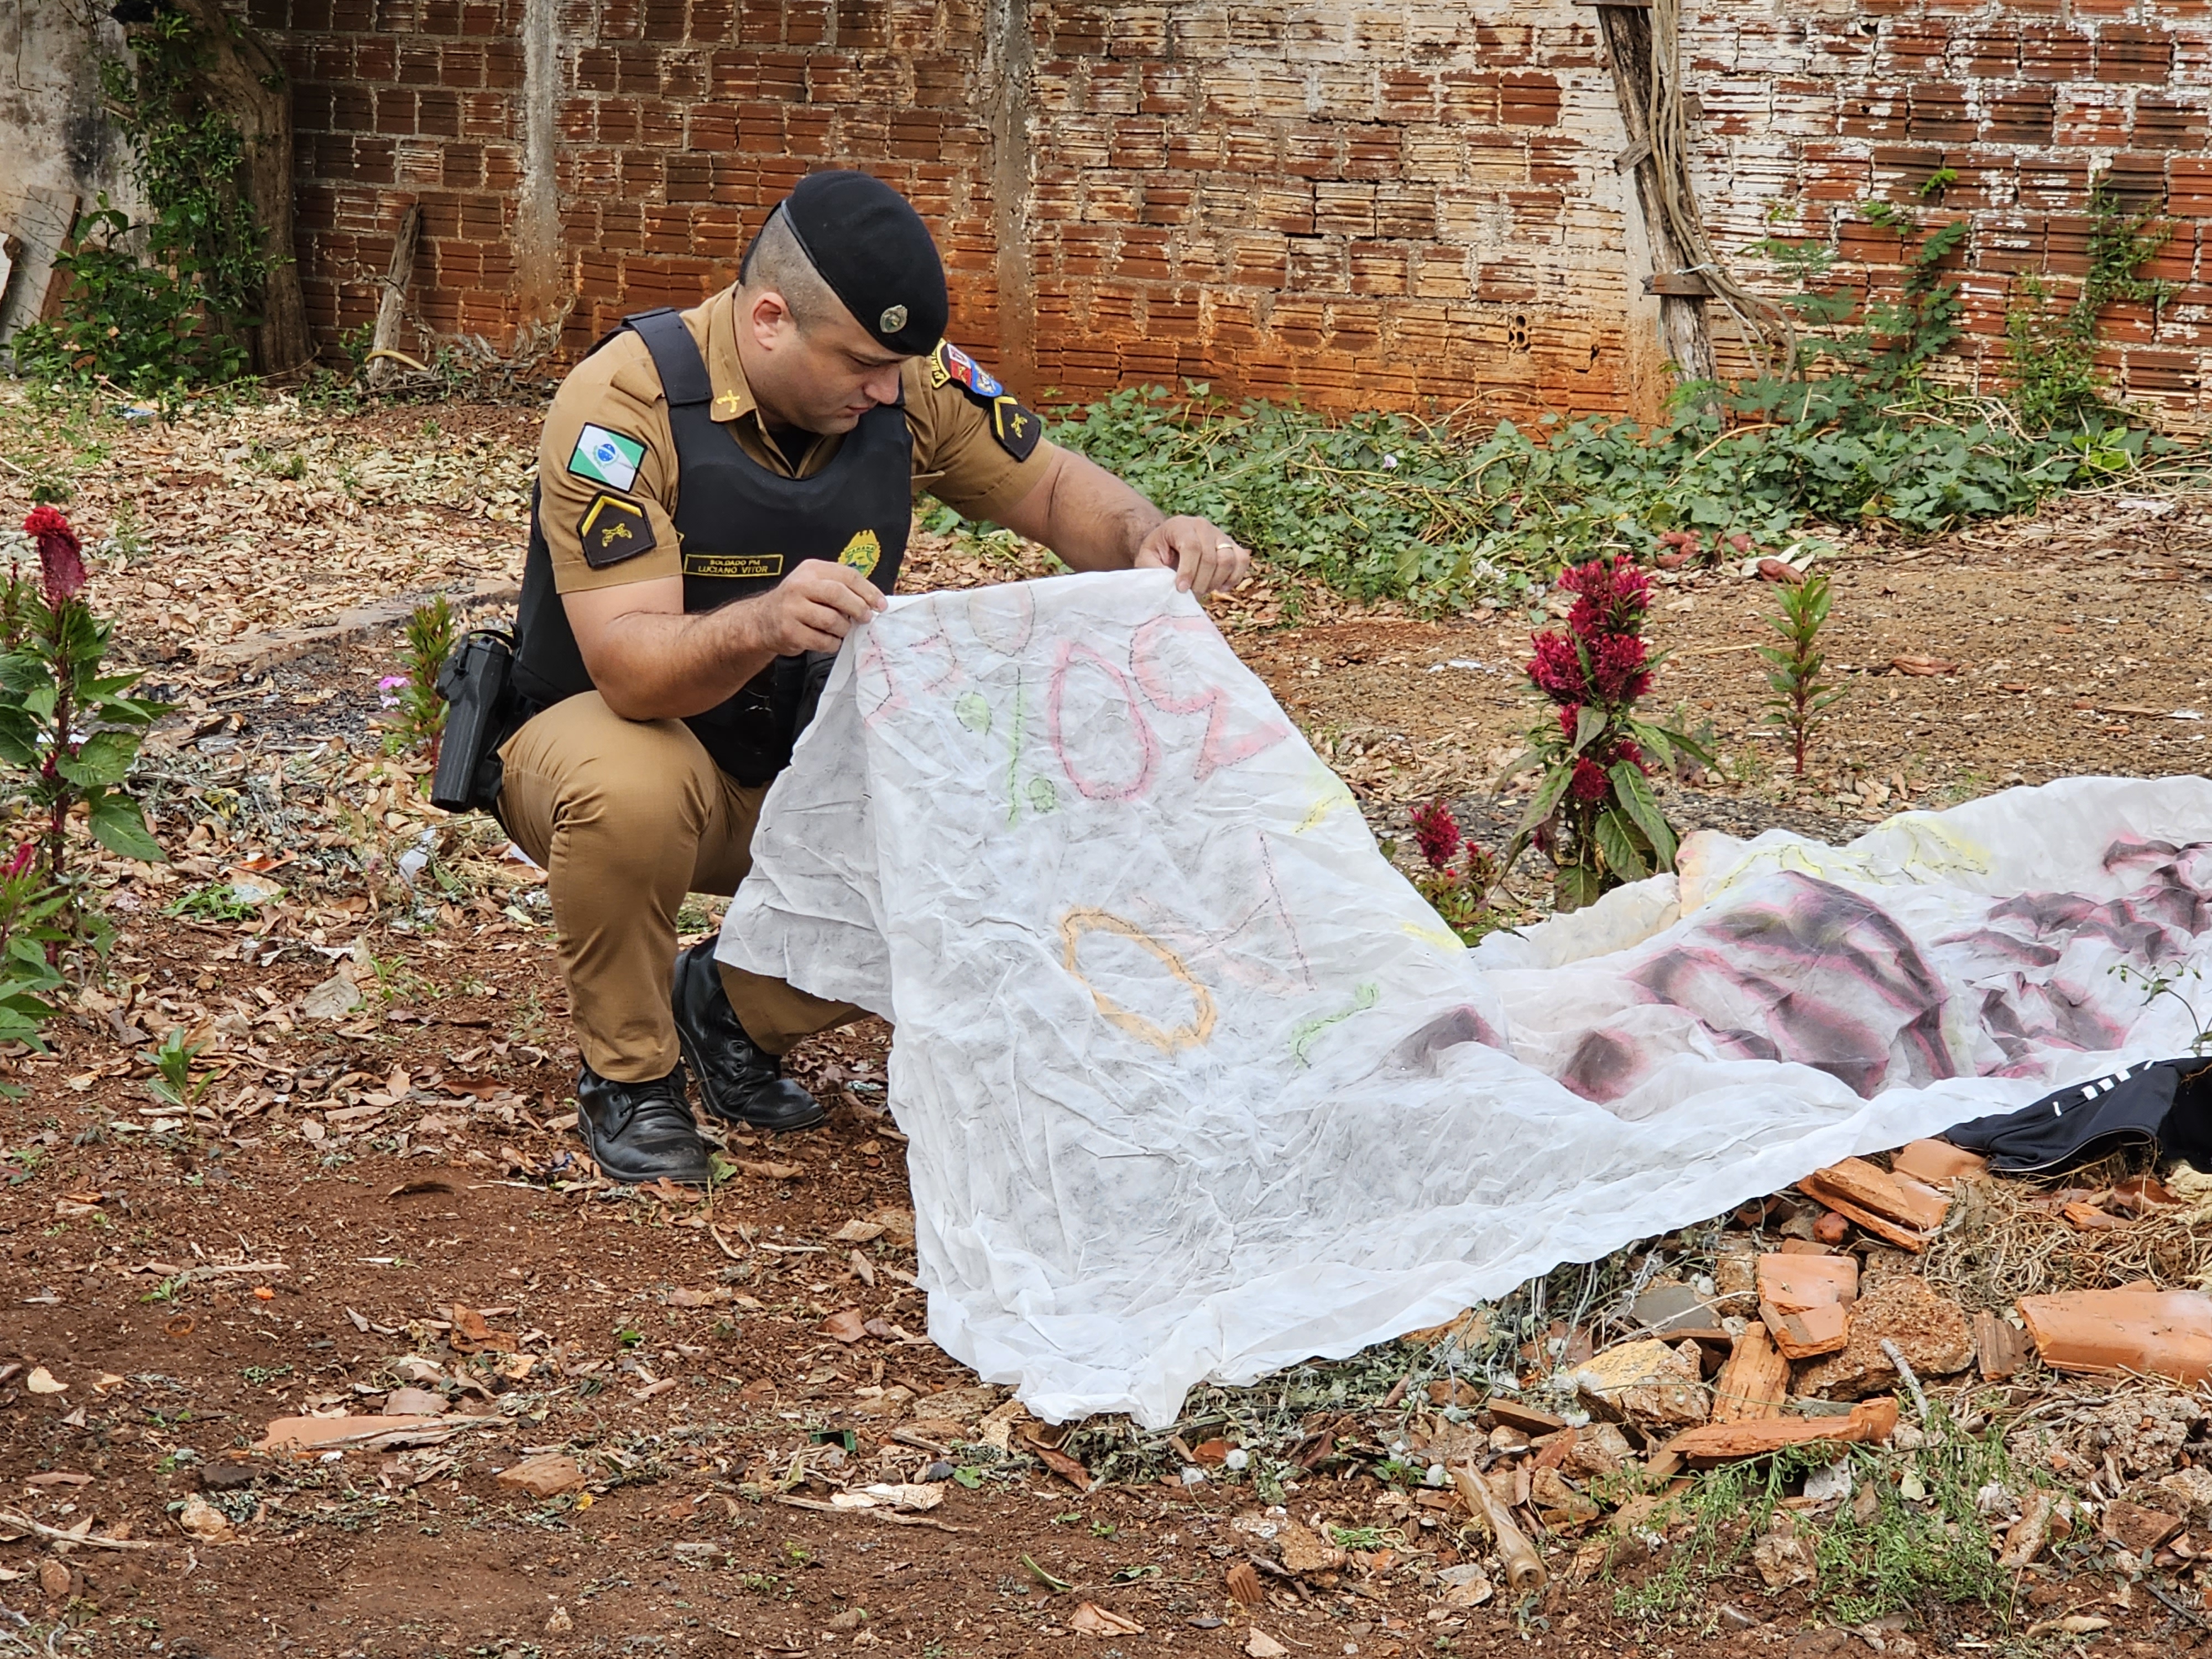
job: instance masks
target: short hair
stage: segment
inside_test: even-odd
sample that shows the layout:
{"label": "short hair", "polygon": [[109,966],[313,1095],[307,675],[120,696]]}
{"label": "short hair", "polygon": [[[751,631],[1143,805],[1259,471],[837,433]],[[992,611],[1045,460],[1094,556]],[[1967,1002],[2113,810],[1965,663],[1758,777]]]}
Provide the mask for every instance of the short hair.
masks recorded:
{"label": "short hair", "polygon": [[784,208],[779,204],[746,250],[740,265],[739,283],[750,289],[772,289],[782,297],[796,324],[803,330],[826,316],[836,316],[843,305],[815,267],[787,219]]}

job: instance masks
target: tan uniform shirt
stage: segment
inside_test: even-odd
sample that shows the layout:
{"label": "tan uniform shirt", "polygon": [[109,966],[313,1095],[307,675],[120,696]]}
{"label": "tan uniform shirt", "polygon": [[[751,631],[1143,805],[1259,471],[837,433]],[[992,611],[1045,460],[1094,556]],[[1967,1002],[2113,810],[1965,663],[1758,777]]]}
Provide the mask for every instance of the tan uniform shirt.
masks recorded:
{"label": "tan uniform shirt", "polygon": [[[549,544],[556,591],[578,592],[681,575],[681,547],[672,520],[679,488],[667,405],[647,347],[634,331],[624,331],[578,365],[562,382],[545,419],[539,452],[539,522]],[[1052,447],[1041,442],[1025,460],[1017,460],[994,436],[988,410],[956,384],[932,385],[931,358],[909,359],[902,372],[905,415],[911,433],[913,483],[969,518],[994,518],[1019,501],[1041,477]],[[751,459],[787,477],[806,477],[823,469],[838,451],[841,436],[822,436],[793,465],[767,434],[741,368],[737,342],[733,288],[682,314],[707,363],[713,389],[712,417],[727,428]],[[644,553],[594,568],[585,559],[580,532],[596,499],[611,493],[635,502],[647,516],[654,544]],[[644,447],[634,478],[623,492],[569,469],[586,424]]]}

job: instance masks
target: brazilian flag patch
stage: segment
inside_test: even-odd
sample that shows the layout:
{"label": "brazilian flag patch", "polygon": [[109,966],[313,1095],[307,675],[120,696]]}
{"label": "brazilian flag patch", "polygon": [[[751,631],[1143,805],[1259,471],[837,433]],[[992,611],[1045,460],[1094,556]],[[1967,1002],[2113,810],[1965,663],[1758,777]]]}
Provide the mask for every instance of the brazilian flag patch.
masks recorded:
{"label": "brazilian flag patch", "polygon": [[593,568],[607,567],[652,550],[657,544],[649,518],[638,502],[602,491],[592,498],[579,522],[578,533],[586,563]]}

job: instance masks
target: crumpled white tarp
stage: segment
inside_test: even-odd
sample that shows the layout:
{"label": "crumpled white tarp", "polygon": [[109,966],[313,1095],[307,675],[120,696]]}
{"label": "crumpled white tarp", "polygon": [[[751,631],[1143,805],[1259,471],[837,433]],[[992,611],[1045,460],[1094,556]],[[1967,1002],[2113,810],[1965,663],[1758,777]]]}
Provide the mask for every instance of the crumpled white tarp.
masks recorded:
{"label": "crumpled white tarp", "polygon": [[1165,572],[1084,575],[898,600],[848,640],[792,766],[773,788],[719,951],[724,959],[872,1009],[896,1024],[889,1093],[908,1151],[932,1337],[1052,1421],[1119,1409],[1159,1427],[1202,1379],[1242,1383],[1311,1356],[1338,1357],[1504,1293],[1530,1276],[1711,1215],[1847,1155],[1885,1148],[2134,1060],[2188,1052],[2197,1029],[2184,1006],[2108,970],[2200,966],[2212,941],[2212,784],[2079,778],[1893,820],[1839,849],[1784,834],[1692,836],[1674,876],[1623,888],[1589,910],[1465,951],[1377,850],[1352,797]]}

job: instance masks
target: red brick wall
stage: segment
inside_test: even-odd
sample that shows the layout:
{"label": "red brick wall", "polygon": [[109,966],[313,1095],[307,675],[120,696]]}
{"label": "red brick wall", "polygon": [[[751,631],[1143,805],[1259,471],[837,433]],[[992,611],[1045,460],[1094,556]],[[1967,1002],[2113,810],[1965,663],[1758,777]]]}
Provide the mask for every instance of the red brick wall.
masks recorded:
{"label": "red brick wall", "polygon": [[[1129,4],[898,0],[552,0],[558,44],[555,104],[564,348],[577,350],[625,310],[696,299],[730,279],[743,239],[796,176],[819,164],[865,166],[907,190],[936,228],[953,276],[956,337],[1064,395],[1181,377],[1328,405],[1583,410],[1650,408],[1662,391],[1640,236],[1613,161],[1624,144],[1590,9],[1566,3]],[[2183,285],[2164,311],[2114,307],[2108,364],[2130,394],[2196,411],[2208,321],[2197,249],[2212,211],[2212,4],[2204,0],[1795,0],[1788,6],[1693,0],[1686,39],[1707,215],[1724,252],[1770,233],[1841,238],[1840,279],[1882,282],[1897,240],[1856,221],[1856,204],[1873,195],[1911,204],[1931,225],[1963,214],[1973,228],[1960,264],[1975,350],[1991,349],[2016,276],[2082,270],[2091,177],[2166,201],[2180,229],[2151,272]],[[303,267],[315,321],[328,332],[366,321],[404,203],[424,204],[428,237],[411,296],[430,330],[479,332],[505,347],[527,317],[516,247],[525,127],[523,0],[253,0],[254,16],[282,40],[295,74]],[[1015,125],[1030,141],[993,171],[994,33],[1008,6],[1030,28]],[[1000,315],[997,283],[1027,262],[1031,304]],[[1960,175],[1938,209],[1919,204],[1914,187],[1945,165]],[[993,202],[993,181],[1027,174],[1023,203]]]}

